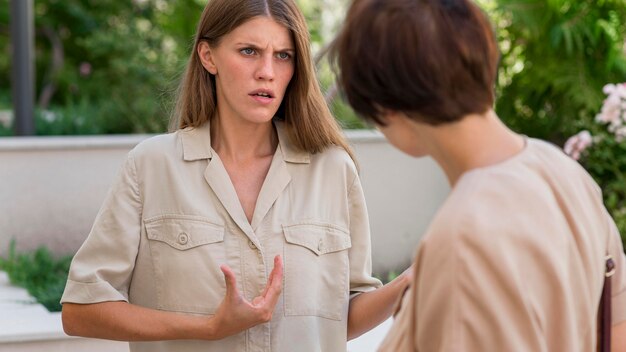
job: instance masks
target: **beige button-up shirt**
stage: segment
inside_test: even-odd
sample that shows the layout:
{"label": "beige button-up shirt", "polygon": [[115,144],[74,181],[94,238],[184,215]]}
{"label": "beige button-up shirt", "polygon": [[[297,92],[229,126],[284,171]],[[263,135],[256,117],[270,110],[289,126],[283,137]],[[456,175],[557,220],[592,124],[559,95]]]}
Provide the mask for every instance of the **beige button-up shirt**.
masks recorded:
{"label": "beige button-up shirt", "polygon": [[154,309],[190,314],[213,314],[225,295],[225,283],[219,266],[226,263],[234,270],[241,293],[250,300],[262,291],[273,266],[273,256],[280,254],[284,259],[284,289],[271,321],[218,341],[170,341],[129,343],[132,351],[346,351],[347,317],[350,296],[355,293],[368,291],[380,286],[380,281],[371,277],[370,238],[368,219],[361,185],[353,162],[344,150],[334,147],[316,155],[292,148],[281,122],[276,122],[279,144],[258,198],[252,221],[248,222],[229,177],[218,155],[211,149],[209,124],[151,138],[141,143],[131,151],[100,211],[89,236],[74,258],[62,302],[89,303],[108,301],[125,301]]}
{"label": "beige button-up shirt", "polygon": [[615,258],[616,272],[612,279],[613,324],[626,321],[626,260],[617,228],[604,207],[599,188],[583,168],[555,147],[539,140],[529,139],[523,152],[500,164],[471,171],[462,176],[435,217],[418,248],[414,270],[414,285],[407,291],[393,325],[380,350],[387,352],[432,351],[443,352],[472,351],[533,352],[590,352],[596,350],[598,308],[604,280],[606,253]]}

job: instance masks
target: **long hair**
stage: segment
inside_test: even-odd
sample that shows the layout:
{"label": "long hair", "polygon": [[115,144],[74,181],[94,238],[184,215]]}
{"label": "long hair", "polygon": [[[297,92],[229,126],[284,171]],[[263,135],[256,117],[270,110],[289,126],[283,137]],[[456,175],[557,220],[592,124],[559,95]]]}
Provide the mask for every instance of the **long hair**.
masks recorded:
{"label": "long hair", "polygon": [[311,58],[309,34],[305,19],[293,0],[211,0],[205,7],[199,22],[193,47],[185,73],[179,87],[177,101],[171,119],[170,129],[174,130],[189,127],[197,127],[215,118],[217,111],[217,101],[215,76],[206,71],[201,64],[197,51],[199,43],[204,40],[211,46],[216,47],[225,35],[253,17],[264,16],[271,18],[289,30],[295,45],[295,69],[284,98],[274,119],[284,120],[290,141],[299,149],[313,153],[317,153],[332,145],[342,147],[354,159],[351,149],[345,139],[339,125],[332,115],[325,101],[315,74],[315,67]]}

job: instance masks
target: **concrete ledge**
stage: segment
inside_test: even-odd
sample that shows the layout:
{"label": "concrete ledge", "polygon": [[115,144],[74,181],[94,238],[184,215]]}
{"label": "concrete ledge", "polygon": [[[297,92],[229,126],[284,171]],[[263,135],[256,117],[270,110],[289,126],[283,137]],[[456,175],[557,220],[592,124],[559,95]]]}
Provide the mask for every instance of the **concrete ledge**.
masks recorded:
{"label": "concrete ledge", "polygon": [[128,343],[95,339],[73,338],[51,341],[50,340],[42,341],[33,341],[18,343],[12,343],[4,344],[0,343],[0,352],[129,352]]}
{"label": "concrete ledge", "polygon": [[152,135],[108,135],[106,136],[57,136],[35,137],[6,137],[0,138],[0,153],[5,152],[17,151],[66,150],[99,149],[113,149],[126,148],[130,149],[143,140]]}
{"label": "concrete ledge", "polygon": [[[18,137],[0,138],[0,230],[0,255],[6,255],[10,239],[17,239],[17,251],[28,251],[44,245],[57,254],[74,254],[90,231],[94,219],[119,168],[130,149],[151,135],[108,135],[104,136],[36,137]],[[369,212],[372,231],[373,268],[375,273],[382,274],[391,270],[399,271],[408,266],[421,235],[437,209],[450,190],[444,174],[430,158],[413,159],[401,153],[388,144],[380,132],[373,130],[349,130],[345,132],[353,147],[361,170],[360,174]]]}
{"label": "concrete ledge", "polygon": [[37,352],[41,351],[52,352],[81,352],[86,351],[103,352],[107,351],[114,352],[128,352],[128,343],[121,342],[71,337],[64,333],[61,320],[61,313],[50,313],[41,305],[36,303],[24,289],[11,286],[6,273],[0,271],[0,352]]}
{"label": "concrete ledge", "polygon": [[[135,135],[106,135],[84,136],[52,136],[30,137],[4,137],[0,138],[0,152],[19,151],[58,150],[106,149],[111,149],[126,148],[130,149],[142,141],[152,136],[151,134],[137,134]],[[348,139],[353,143],[368,142],[386,143],[384,136],[379,132],[375,130],[347,130],[345,133]]]}

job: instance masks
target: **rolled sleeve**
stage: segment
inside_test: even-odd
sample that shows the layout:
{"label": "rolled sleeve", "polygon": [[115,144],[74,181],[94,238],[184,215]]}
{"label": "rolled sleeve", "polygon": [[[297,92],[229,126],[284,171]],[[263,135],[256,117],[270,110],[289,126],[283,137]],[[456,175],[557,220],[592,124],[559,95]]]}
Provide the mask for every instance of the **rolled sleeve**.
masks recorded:
{"label": "rolled sleeve", "polygon": [[116,178],[97,216],[92,229],[88,237],[72,260],[67,283],[60,303],[68,302],[84,304],[111,301],[128,301],[128,291],[138,251],[140,237],[142,205],[138,187],[137,176],[134,160],[131,151]]}
{"label": "rolled sleeve", "polygon": [[356,175],[348,194],[349,201],[350,223],[350,231],[352,246],[349,251],[350,265],[350,288],[351,298],[360,293],[371,291],[382,286],[382,282],[372,276],[371,246],[371,242],[369,222],[363,190],[358,176]]}

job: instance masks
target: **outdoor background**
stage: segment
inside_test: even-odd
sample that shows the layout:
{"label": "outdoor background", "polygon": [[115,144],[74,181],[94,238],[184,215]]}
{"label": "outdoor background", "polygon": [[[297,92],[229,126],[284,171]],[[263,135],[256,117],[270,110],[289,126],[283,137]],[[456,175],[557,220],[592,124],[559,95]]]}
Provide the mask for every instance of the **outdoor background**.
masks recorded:
{"label": "outdoor background", "polygon": [[[154,133],[166,131],[174,92],[188,56],[197,20],[206,0],[35,0],[36,50],[36,129],[38,135]],[[583,152],[580,160],[603,188],[605,200],[622,233],[626,235],[626,143],[617,129],[597,119],[606,96],[602,89],[606,84],[626,82],[626,54],[624,44],[626,29],[626,0],[480,0],[480,4],[492,19],[496,27],[502,55],[497,91],[498,96],[497,113],[513,129],[523,134],[548,140],[562,147],[569,137],[583,130],[589,130],[593,136],[593,145]],[[331,40],[341,22],[347,5],[347,0],[298,0],[310,26],[313,52],[317,53]],[[0,1],[0,136],[12,136],[11,92],[10,81],[9,0]],[[335,114],[346,128],[364,128],[333,88],[333,77],[325,60],[318,62],[320,80]],[[626,117],[626,92],[618,105],[618,128]]]}

